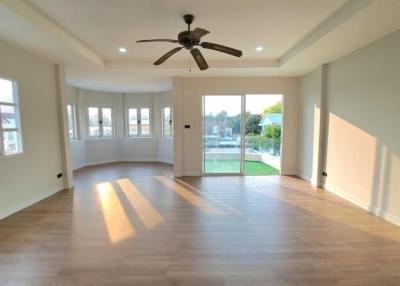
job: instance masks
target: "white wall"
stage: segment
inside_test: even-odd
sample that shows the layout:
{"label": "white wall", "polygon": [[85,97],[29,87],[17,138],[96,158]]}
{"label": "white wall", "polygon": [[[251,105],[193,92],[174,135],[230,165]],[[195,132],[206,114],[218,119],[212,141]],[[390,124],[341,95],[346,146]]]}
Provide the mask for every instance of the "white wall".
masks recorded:
{"label": "white wall", "polygon": [[[166,92],[164,93],[156,93],[154,97],[154,110],[156,110],[154,117],[156,123],[154,131],[158,138],[158,161],[173,164],[174,160],[174,142],[173,137],[162,137],[162,108],[167,107],[172,107],[172,99],[171,92]],[[172,110],[172,114],[174,115],[174,110]]]}
{"label": "white wall", "polygon": [[66,100],[67,104],[73,104],[76,109],[76,139],[70,141],[70,152],[71,156],[72,166],[74,170],[86,166],[87,162],[85,141],[80,139],[82,139],[82,133],[80,123],[79,101],[78,89],[67,85],[66,88]]}
{"label": "white wall", "polygon": [[[106,92],[100,92],[80,89],[78,90],[79,96],[80,124],[81,132],[81,138],[85,141],[86,165],[92,165],[111,162],[120,161],[121,157],[120,150],[120,140],[123,136],[123,123],[122,94]],[[114,113],[113,122],[115,130],[115,138],[98,139],[88,138],[88,126],[87,107],[96,106],[112,107]]]}
{"label": "white wall", "polygon": [[87,165],[86,145],[84,140],[73,140],[70,142],[71,152],[71,157],[73,169],[74,170],[81,168]]}
{"label": "white wall", "polygon": [[[297,170],[297,103],[298,97],[299,79],[289,77],[283,78],[279,77],[227,78],[221,77],[219,78],[174,78],[174,84],[173,97],[175,117],[174,118],[175,131],[174,138],[176,146],[174,158],[175,166],[174,172],[176,176],[187,175],[200,175],[202,163],[202,142],[201,138],[202,134],[202,95],[229,94],[284,94],[284,110],[282,144],[282,174],[296,174]],[[184,129],[185,124],[191,125],[191,129]]]}
{"label": "white wall", "polygon": [[299,128],[298,137],[298,175],[305,180],[312,182],[313,185],[318,185],[318,174],[319,170],[318,166],[320,159],[319,155],[320,125],[321,118],[320,114],[321,108],[321,101],[323,94],[322,77],[323,70],[321,66],[318,69],[302,77],[300,81],[300,87],[298,115]]}
{"label": "white wall", "polygon": [[174,160],[174,142],[173,138],[160,138],[158,146],[158,161],[162,162],[167,163],[173,164]]}
{"label": "white wall", "polygon": [[[324,152],[324,164],[327,174],[324,186],[329,190],[372,212],[400,225],[400,134],[397,129],[400,124],[400,59],[399,55],[400,45],[400,30],[347,56],[327,65],[326,84],[326,121],[324,127],[326,145]],[[299,170],[313,158],[305,151],[299,163]],[[313,93],[304,90],[302,97],[308,97],[312,101]],[[309,135],[307,140],[303,140],[303,145],[312,140]],[[309,134],[304,128],[298,133]],[[301,108],[307,108],[303,102]]]}
{"label": "white wall", "polygon": [[0,219],[58,191],[63,189],[63,178],[57,179],[56,174],[62,172],[62,165],[60,141],[59,122],[57,110],[56,71],[53,64],[36,56],[20,50],[13,46],[0,42],[0,77],[16,80],[18,85],[24,153],[18,155],[0,158]]}
{"label": "white wall", "polygon": [[[74,169],[80,168],[84,166],[121,161],[157,161],[173,163],[173,140],[161,137],[161,108],[165,106],[172,106],[170,93],[128,94],[103,92],[73,88],[69,87],[70,102],[74,102],[78,111],[79,123],[79,140],[71,140],[72,158]],[[92,105],[95,106],[108,106],[113,108],[114,114],[114,119],[115,136],[111,138],[100,139],[88,138],[87,133],[87,107]],[[149,138],[130,138],[126,136],[125,108],[131,107],[151,107],[152,129],[152,136]]]}

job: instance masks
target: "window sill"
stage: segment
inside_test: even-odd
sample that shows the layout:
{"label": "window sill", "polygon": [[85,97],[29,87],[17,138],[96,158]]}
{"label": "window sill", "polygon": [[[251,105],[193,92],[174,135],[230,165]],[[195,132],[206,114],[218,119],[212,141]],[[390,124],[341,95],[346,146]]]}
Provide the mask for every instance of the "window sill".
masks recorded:
{"label": "window sill", "polygon": [[109,140],[113,140],[118,139],[118,138],[114,136],[115,137],[87,137],[86,140],[97,141]]}
{"label": "window sill", "polygon": [[7,155],[0,155],[0,159],[4,159],[11,158],[20,157],[24,155],[24,152],[20,152],[20,153],[11,154]]}
{"label": "window sill", "polygon": [[129,136],[125,138],[129,139],[152,139],[155,137],[151,136]]}

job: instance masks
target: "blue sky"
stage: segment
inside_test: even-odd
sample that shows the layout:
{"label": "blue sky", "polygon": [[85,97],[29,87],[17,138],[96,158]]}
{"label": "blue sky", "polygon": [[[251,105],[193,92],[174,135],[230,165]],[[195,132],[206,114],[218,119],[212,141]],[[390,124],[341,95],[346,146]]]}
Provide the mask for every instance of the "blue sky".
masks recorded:
{"label": "blue sky", "polygon": [[[217,95],[213,96],[206,96],[206,114],[211,114],[215,115],[223,110],[227,111],[230,116],[239,114],[241,110],[241,97],[232,95]],[[278,94],[264,94],[266,95],[258,94],[247,94],[246,97],[246,111],[249,111],[254,114],[261,113],[264,109],[277,103],[278,102],[282,101],[282,95]]]}

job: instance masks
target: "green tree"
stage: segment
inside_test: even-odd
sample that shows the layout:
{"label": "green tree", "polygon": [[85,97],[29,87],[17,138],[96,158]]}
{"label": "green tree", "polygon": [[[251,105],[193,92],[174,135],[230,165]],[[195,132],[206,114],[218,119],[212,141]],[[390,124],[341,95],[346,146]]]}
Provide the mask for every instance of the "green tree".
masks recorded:
{"label": "green tree", "polygon": [[241,123],[240,118],[241,120],[240,113],[239,115],[228,117],[228,126],[232,128],[232,133],[235,134],[240,134],[240,125]]}
{"label": "green tree", "polygon": [[266,114],[271,113],[282,113],[283,109],[283,105],[282,102],[280,102],[276,103],[276,104],[265,109],[264,110],[262,114],[265,116]]}
{"label": "green tree", "polygon": [[260,125],[259,127],[260,120],[261,122],[262,117],[260,114],[256,114],[246,113],[246,134],[260,134],[262,129]]}
{"label": "green tree", "polygon": [[216,120],[222,121],[227,120],[225,119],[229,116],[228,115],[226,111],[222,111],[216,115]]}
{"label": "green tree", "polygon": [[259,135],[250,134],[246,135],[246,141],[248,146],[252,149],[257,150],[262,150],[264,146],[265,147],[268,140],[269,139],[265,137],[260,135]]}
{"label": "green tree", "polygon": [[280,154],[280,150],[281,126],[277,124],[273,124],[265,127],[262,134],[267,140],[266,145],[264,145],[268,148],[271,148],[274,155],[278,155]]}
{"label": "green tree", "polygon": [[205,115],[204,119],[207,121],[210,121],[215,119],[215,118],[212,113],[208,113],[210,114]]}
{"label": "green tree", "polygon": [[263,135],[267,138],[280,138],[281,134],[281,126],[277,124],[273,124],[265,127],[263,131]]}

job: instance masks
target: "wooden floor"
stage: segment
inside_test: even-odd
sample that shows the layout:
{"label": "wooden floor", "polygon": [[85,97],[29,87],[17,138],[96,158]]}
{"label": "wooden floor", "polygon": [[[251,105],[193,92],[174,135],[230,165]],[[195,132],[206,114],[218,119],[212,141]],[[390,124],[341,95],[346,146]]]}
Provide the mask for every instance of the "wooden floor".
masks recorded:
{"label": "wooden floor", "polygon": [[118,163],[82,169],[75,174],[76,188],[72,191],[63,191],[14,215],[0,221],[0,285],[147,285],[151,286],[186,285],[191,286],[242,285],[250,286],[267,285],[400,285],[400,229],[328,193],[311,187],[303,181],[290,177],[192,177],[174,181],[169,165],[150,163]]}

